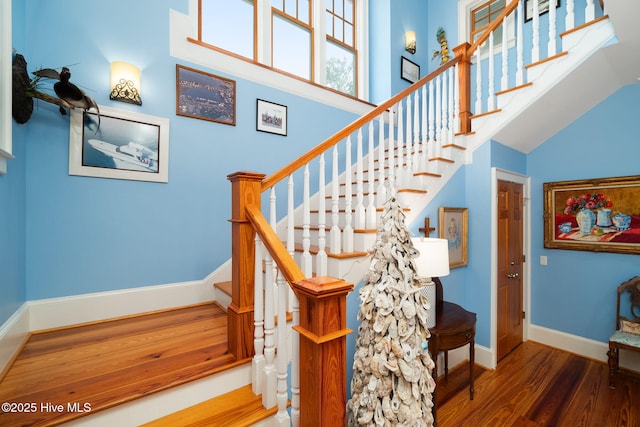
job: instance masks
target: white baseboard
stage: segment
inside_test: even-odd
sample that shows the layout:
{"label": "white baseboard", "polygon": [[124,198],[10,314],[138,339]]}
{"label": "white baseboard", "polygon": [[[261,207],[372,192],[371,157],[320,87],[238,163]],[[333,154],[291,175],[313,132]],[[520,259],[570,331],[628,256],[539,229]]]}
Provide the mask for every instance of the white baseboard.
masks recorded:
{"label": "white baseboard", "polygon": [[136,314],[213,301],[215,297],[214,290],[205,280],[136,288],[38,300],[28,302],[29,308],[30,330],[35,331],[61,327],[97,321]]}
{"label": "white baseboard", "polygon": [[[560,349],[585,357],[607,363],[608,359],[607,355],[608,347],[608,343],[601,342],[535,325],[530,325],[528,332],[528,339],[534,341],[556,348]],[[640,373],[640,357],[637,353],[621,351],[620,358],[620,367]]]}
{"label": "white baseboard", "polygon": [[0,328],[0,372],[1,374],[15,356],[22,346],[25,341],[28,337],[30,331],[29,326],[29,312],[28,303],[24,303],[19,308]]}

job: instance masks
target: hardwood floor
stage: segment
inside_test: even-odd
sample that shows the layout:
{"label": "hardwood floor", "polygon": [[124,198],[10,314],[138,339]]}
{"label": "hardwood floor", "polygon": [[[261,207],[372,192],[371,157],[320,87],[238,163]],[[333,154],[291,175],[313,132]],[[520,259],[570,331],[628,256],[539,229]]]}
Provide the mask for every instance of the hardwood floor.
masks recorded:
{"label": "hardwood floor", "polygon": [[596,427],[640,427],[640,377],[620,374],[616,378],[616,390],[609,389],[608,365],[533,342],[525,342],[502,360],[495,371],[481,370],[476,376],[474,401],[469,400],[467,385],[467,366],[458,367],[455,372],[450,373],[448,382],[439,381],[438,427],[478,426],[569,427],[591,426]]}
{"label": "hardwood floor", "polygon": [[196,306],[70,328],[61,329],[33,334],[0,384],[0,402],[13,402],[15,413],[0,410],[0,426],[5,426],[55,425],[86,414],[80,411],[95,412],[208,375],[238,364],[227,352],[227,315],[217,304],[204,304]]}
{"label": "hardwood floor", "polygon": [[[215,303],[196,306],[117,320],[33,334],[0,385],[0,402],[13,402],[22,413],[0,411],[0,426],[41,426],[56,425],[86,414],[87,408],[93,413],[239,364],[227,353],[226,334],[226,315]],[[501,362],[495,371],[476,367],[475,396],[473,401],[469,400],[468,381],[468,367],[464,365],[452,370],[447,381],[441,378],[438,383],[438,427],[474,426],[571,427],[640,427],[640,376],[618,375],[616,390],[609,389],[608,367],[604,364],[532,342],[526,342],[519,346]]]}

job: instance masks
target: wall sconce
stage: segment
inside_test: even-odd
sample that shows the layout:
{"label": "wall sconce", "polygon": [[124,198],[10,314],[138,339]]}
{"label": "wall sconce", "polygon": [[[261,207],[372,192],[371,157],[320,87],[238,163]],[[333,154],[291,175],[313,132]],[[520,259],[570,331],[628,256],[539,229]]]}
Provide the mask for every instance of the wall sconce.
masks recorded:
{"label": "wall sconce", "polygon": [[112,100],[141,105],[142,103],[140,96],[140,70],[134,65],[124,62],[117,61],[111,63],[111,90],[110,99]]}
{"label": "wall sconce", "polygon": [[449,266],[449,259],[448,242],[446,239],[432,238],[422,238],[412,238],[414,246],[419,252],[418,256],[415,260],[418,275],[420,278],[420,284],[423,285],[421,292],[429,301],[430,307],[427,311],[427,327],[430,328],[436,326],[436,286],[431,277],[439,277],[449,275],[450,271]]}
{"label": "wall sconce", "polygon": [[416,50],[416,35],[415,31],[407,31],[405,34],[405,46],[406,50],[412,54],[415,54]]}

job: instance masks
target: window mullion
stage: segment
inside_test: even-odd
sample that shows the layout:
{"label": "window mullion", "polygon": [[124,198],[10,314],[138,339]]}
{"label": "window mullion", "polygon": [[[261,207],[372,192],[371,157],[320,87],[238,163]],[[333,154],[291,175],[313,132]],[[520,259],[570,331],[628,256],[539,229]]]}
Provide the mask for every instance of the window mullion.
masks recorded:
{"label": "window mullion", "polygon": [[271,47],[272,33],[271,4],[270,0],[256,0],[256,36],[257,40],[255,42],[257,54],[256,61],[267,66],[272,66],[272,45]]}
{"label": "window mullion", "polygon": [[326,23],[324,2],[320,0],[314,1],[312,0],[312,5],[313,9],[312,13],[313,27],[314,28],[313,35],[312,66],[314,70],[313,75],[316,83],[324,85],[326,84],[326,49],[325,45],[326,35]]}

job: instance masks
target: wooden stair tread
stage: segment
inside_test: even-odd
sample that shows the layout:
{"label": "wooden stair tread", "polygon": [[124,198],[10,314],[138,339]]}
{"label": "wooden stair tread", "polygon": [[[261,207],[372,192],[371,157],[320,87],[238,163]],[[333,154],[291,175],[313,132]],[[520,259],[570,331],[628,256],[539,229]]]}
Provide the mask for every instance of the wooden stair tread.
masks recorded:
{"label": "wooden stair tread", "polygon": [[242,427],[249,426],[277,413],[277,405],[270,409],[265,409],[262,405],[261,396],[253,394],[251,384],[238,389],[195,405],[142,425],[142,427],[152,427],[179,426],[184,427],[207,426]]}
{"label": "wooden stair tread", "polygon": [[[368,252],[362,251],[355,251],[357,252],[341,253],[331,253],[327,252],[327,256],[329,257],[341,259],[360,257],[369,255]],[[313,255],[317,254],[319,249],[317,245],[310,245],[309,252]],[[295,243],[295,252],[303,252],[303,247],[301,243]],[[324,249],[328,251],[328,247]]]}
{"label": "wooden stair tread", "polygon": [[232,293],[232,282],[230,281],[226,281],[224,282],[220,282],[214,283],[214,287],[220,290],[226,294],[229,295],[233,294]]}

